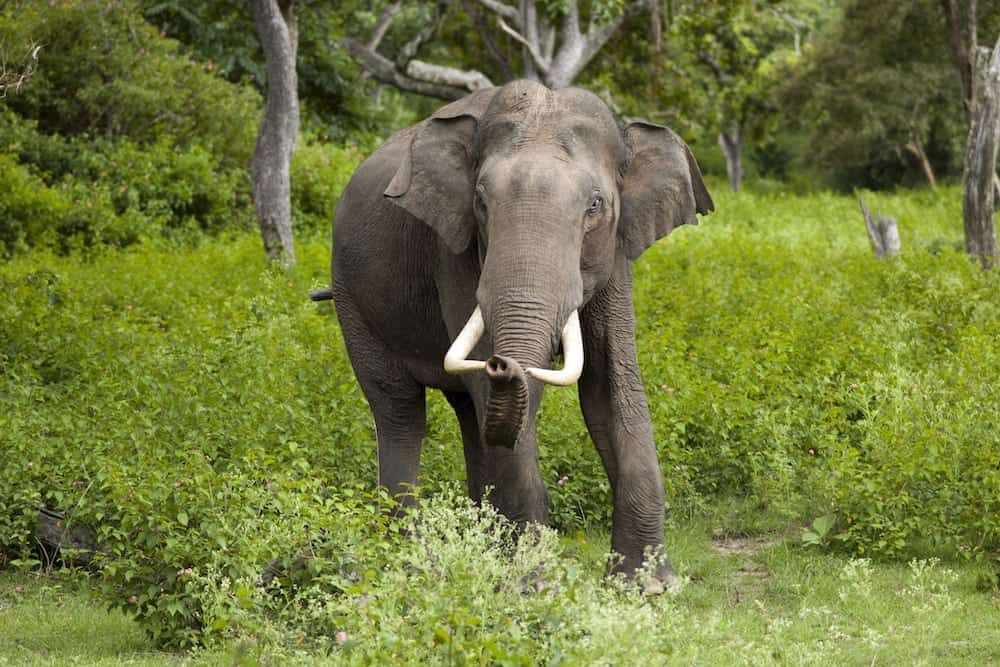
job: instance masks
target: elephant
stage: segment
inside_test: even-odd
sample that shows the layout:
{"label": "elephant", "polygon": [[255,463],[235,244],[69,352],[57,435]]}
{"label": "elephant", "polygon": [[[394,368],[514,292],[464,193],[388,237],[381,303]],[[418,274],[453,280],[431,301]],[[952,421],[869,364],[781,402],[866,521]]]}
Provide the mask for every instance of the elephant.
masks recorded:
{"label": "elephant", "polygon": [[[441,108],[429,118],[390,137],[358,167],[339,199],[333,226],[332,288],[314,293],[314,299],[332,298],[352,367],[375,419],[379,484],[406,504],[418,476],[427,387],[441,390],[458,418],[463,443],[469,496],[477,502],[487,501],[515,523],[549,523],[549,500],[539,468],[535,418],[545,385],[577,386],[583,416],[613,489],[611,572],[633,577],[640,569],[668,587],[677,579],[664,551],[664,492],[646,396],[637,362],[631,264],[649,246],[679,225],[692,223],[715,208],[691,149],[669,128],[641,121],[620,124],[599,96],[579,88],[550,89],[539,83],[521,79],[502,86],[480,90]],[[561,351],[563,368],[550,368]]]}

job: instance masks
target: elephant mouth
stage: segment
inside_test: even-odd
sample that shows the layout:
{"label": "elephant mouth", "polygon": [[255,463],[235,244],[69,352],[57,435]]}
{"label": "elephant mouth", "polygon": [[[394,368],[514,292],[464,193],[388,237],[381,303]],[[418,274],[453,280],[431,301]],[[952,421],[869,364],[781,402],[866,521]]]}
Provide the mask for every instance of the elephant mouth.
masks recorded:
{"label": "elephant mouth", "polygon": [[[582,373],[584,358],[581,330],[578,311],[574,310],[567,319],[561,334],[564,364],[562,369],[545,369],[530,367],[522,371],[529,376],[545,384],[557,386],[570,386],[576,383]],[[460,375],[481,372],[489,374],[488,361],[471,360],[468,357],[485,332],[485,325],[480,307],[477,306],[445,355],[444,368],[448,373]],[[493,356],[491,360],[500,357]]]}

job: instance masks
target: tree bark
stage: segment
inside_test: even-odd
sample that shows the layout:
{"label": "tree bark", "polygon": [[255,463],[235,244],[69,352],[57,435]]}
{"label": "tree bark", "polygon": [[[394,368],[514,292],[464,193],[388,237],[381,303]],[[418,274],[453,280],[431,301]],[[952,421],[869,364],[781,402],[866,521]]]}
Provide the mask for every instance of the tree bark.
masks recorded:
{"label": "tree bark", "polygon": [[658,101],[660,96],[662,72],[662,25],[660,7],[660,0],[649,0],[650,10],[651,34],[653,45],[652,80],[651,90],[653,99]]}
{"label": "tree bark", "polygon": [[[381,83],[388,84],[405,91],[449,101],[459,99],[476,88],[467,88],[470,77],[468,72],[457,70],[462,75],[446,81],[439,75],[436,81],[426,81],[415,78],[397,68],[395,63],[379,54],[366,48],[364,44],[349,38],[343,38],[341,42],[351,56],[355,58],[370,75]],[[407,65],[407,71],[411,65],[421,61],[411,60]],[[478,76],[488,81],[483,75],[477,72]],[[478,79],[472,75],[471,80]]]}
{"label": "tree bark", "polygon": [[[964,29],[958,0],[941,0],[941,5],[944,13],[948,34],[948,42],[954,60],[959,72],[963,95],[963,100],[967,114],[969,118],[974,114],[977,103],[975,64],[974,60],[977,49],[977,11],[976,0],[970,0],[968,10],[967,29]],[[968,35],[964,34],[967,30]]]}
{"label": "tree bark", "polygon": [[254,200],[266,255],[269,261],[279,261],[287,267],[295,263],[291,221],[290,163],[295,147],[300,121],[297,91],[296,56],[298,35],[293,0],[251,0],[256,30],[265,56],[267,76],[266,101],[257,139],[252,163]]}
{"label": "tree bark", "polygon": [[384,8],[369,40],[367,44],[367,48],[372,51],[376,51],[389,28],[395,15],[399,12],[402,6],[401,0],[389,4]]}
{"label": "tree bark", "polygon": [[718,140],[726,161],[727,173],[731,192],[740,192],[743,172],[741,152],[742,144],[742,134],[739,125],[727,130],[720,131]]}
{"label": "tree bark", "polygon": [[969,254],[978,259],[983,268],[988,269],[996,265],[999,259],[995,224],[996,196],[996,168],[998,152],[1000,145],[1000,39],[998,39],[987,67],[981,80],[981,97],[975,106],[968,139],[964,173],[963,215],[966,249]]}

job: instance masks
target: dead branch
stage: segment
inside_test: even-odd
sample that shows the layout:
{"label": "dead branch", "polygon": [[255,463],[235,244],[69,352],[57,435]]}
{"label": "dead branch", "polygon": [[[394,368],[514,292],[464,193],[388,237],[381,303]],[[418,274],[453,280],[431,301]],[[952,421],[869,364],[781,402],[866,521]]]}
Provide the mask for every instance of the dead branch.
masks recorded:
{"label": "dead branch", "polygon": [[29,49],[24,65],[14,68],[9,67],[7,61],[0,52],[0,99],[5,98],[9,92],[17,93],[23,85],[29,82],[36,70],[38,61],[38,54],[43,46],[33,44]]}
{"label": "dead branch", "polygon": [[455,100],[467,95],[470,89],[462,87],[461,83],[454,85],[423,81],[398,70],[392,61],[369,49],[359,42],[350,38],[342,38],[341,43],[351,56],[358,60],[362,67],[366,70],[378,81],[395,87],[401,90],[444,100]]}

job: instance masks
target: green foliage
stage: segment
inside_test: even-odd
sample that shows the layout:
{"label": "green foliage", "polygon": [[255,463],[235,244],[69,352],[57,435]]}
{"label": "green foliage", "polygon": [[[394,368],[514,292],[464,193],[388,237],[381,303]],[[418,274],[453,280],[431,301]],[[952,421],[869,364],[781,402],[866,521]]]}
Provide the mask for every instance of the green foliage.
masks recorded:
{"label": "green foliage", "polygon": [[[384,132],[390,129],[398,103],[390,103],[374,109],[371,100],[374,82],[363,79],[360,69],[339,43],[345,32],[345,24],[361,24],[369,31],[378,12],[369,1],[341,0],[334,4],[318,0],[298,0],[294,6],[298,29],[297,72],[304,127],[327,135],[339,142],[354,138],[360,132]],[[218,0],[208,3],[192,3],[181,0],[141,0],[143,14],[147,20],[168,35],[190,48],[194,55],[231,82],[251,85],[263,94],[267,75],[263,54],[259,45],[250,5],[242,0]],[[403,13],[414,13],[416,2]]]}
{"label": "green foliage", "polygon": [[[366,659],[374,645],[441,656],[481,650],[492,636],[497,655],[535,655],[546,636],[566,651],[577,628],[570,612],[509,592],[480,609],[489,587],[513,590],[499,559],[507,539],[492,519],[441,519],[409,530],[431,542],[397,542],[375,489],[375,458],[370,416],[354,380],[330,308],[309,303],[305,293],[327,280],[328,244],[301,243],[299,267],[287,274],[263,270],[256,236],[214,240],[182,252],[153,245],[65,258],[33,250],[0,266],[0,458],[0,559],[33,560],[32,533],[38,504],[66,512],[68,525],[89,525],[99,534],[104,599],[136,616],[165,645],[282,634]],[[664,473],[670,523],[699,516],[734,495],[794,528],[831,514],[837,523],[808,527],[825,546],[885,558],[926,552],[990,560],[1000,545],[1000,479],[996,422],[999,314],[995,276],[970,264],[956,243],[959,196],[951,189],[940,199],[928,193],[869,198],[871,206],[899,217],[905,254],[892,263],[872,259],[853,198],[718,195],[718,211],[699,228],[682,228],[647,252],[635,268],[639,352]],[[573,392],[548,390],[539,415],[541,459],[555,527],[570,534],[610,525],[610,495],[603,469],[586,435]],[[424,492],[433,498],[463,479],[461,445],[453,414],[434,392],[422,463]],[[40,185],[8,159],[0,164],[20,193]],[[568,591],[580,590],[570,565],[562,561],[546,576]],[[347,174],[313,146],[303,169]],[[426,599],[409,600],[399,592],[406,577],[416,577],[408,590],[438,591]],[[444,542],[454,545],[440,565],[419,563]],[[405,622],[417,614],[440,619],[435,626]],[[366,641],[348,645],[336,639],[343,630]],[[586,597],[586,605],[616,604],[607,597]],[[570,650],[583,660],[598,643]],[[474,535],[464,544],[453,535],[468,530]],[[273,584],[256,586],[265,573]]]}
{"label": "green foliage", "polygon": [[308,137],[303,137],[295,151],[291,165],[291,191],[293,214],[293,228],[326,234],[331,224],[339,195],[364,157],[363,151],[356,146],[339,147],[316,141]]}
{"label": "green foliage", "polygon": [[141,17],[136,0],[63,0],[55,3],[21,2],[5,3],[0,22],[0,44],[42,44],[37,70],[30,83],[3,102],[23,117],[37,119],[41,133],[69,135],[100,135],[110,139],[126,137],[140,144],[152,143],[170,136],[178,146],[196,145],[224,157],[227,166],[246,164],[252,151],[260,104],[259,97],[251,90],[229,84],[212,72],[212,66],[196,63],[180,52],[175,41],[163,37]]}
{"label": "green foliage", "polygon": [[167,135],[152,144],[140,145],[124,138],[116,141],[39,134],[35,123],[22,120],[8,110],[0,109],[0,169],[6,176],[0,187],[5,195],[0,207],[5,214],[0,225],[0,253],[7,255],[31,247],[49,246],[62,252],[102,244],[122,247],[146,238],[189,236],[191,232],[214,232],[246,225],[252,218],[249,177],[245,169],[226,167],[223,156],[211,153],[196,145],[179,148]]}
{"label": "green foliage", "polygon": [[[0,213],[0,255],[8,256],[32,247],[47,247],[62,252],[102,245],[121,247],[145,240],[197,240],[201,232],[215,233],[252,226],[253,216],[249,165],[259,113],[259,96],[247,86],[232,84],[219,77],[214,63],[196,64],[144,20],[135,1],[102,3],[91,0],[68,0],[44,9],[36,3],[8,3],[1,11],[0,44],[35,41],[44,44],[34,79],[0,103]],[[329,225],[337,197],[362,156],[357,148],[337,147],[304,137],[292,168],[294,222],[303,232],[324,229]]]}
{"label": "green foliage", "polygon": [[134,1],[69,0],[56,3],[7,2],[1,10],[0,44],[41,43],[37,70],[30,81],[4,99],[0,111],[0,168],[4,173],[3,220],[0,224],[0,253],[8,255],[32,246],[47,246],[62,251],[98,245],[126,246],[145,238],[191,236],[192,230],[213,232],[247,225],[252,218],[248,167],[259,111],[259,97],[251,90],[222,81],[209,67],[194,62],[179,52],[176,42],[162,37],[143,19]]}
{"label": "green foliage", "polygon": [[[924,0],[916,2],[842,2],[837,19],[805,50],[802,61],[784,69],[772,100],[783,109],[787,119],[810,134],[809,149],[801,161],[804,168],[823,171],[816,175],[844,190],[859,187],[886,187],[927,183],[916,154],[923,150],[938,177],[960,178],[967,132],[959,75],[948,47],[948,35],[941,3]],[[983,3],[978,10],[980,31],[986,43],[992,44],[1000,21],[1000,11],[995,3]]]}

